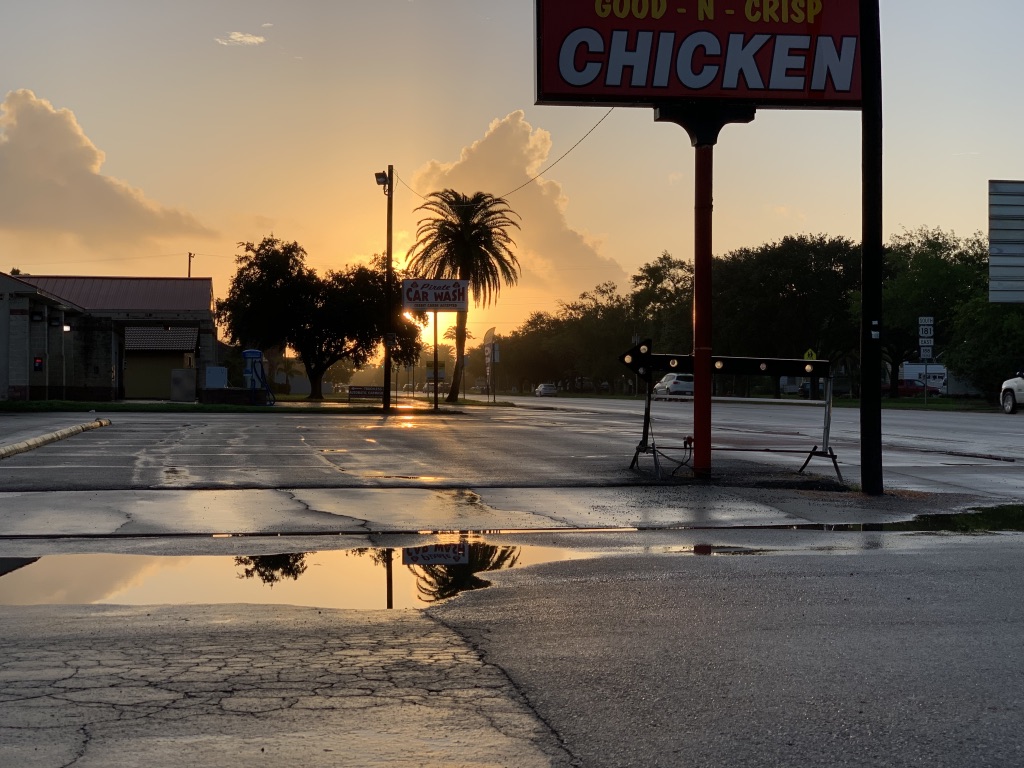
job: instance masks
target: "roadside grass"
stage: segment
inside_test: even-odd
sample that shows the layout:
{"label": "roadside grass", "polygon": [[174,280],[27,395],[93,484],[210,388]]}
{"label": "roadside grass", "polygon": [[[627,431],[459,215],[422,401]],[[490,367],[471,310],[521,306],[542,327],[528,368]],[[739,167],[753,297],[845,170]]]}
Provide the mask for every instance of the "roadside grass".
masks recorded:
{"label": "roadside grass", "polygon": [[968,513],[927,515],[917,517],[910,521],[884,524],[883,529],[887,531],[974,533],[984,533],[1002,531],[1024,531],[1024,505],[1005,505],[995,507],[975,509]]}
{"label": "roadside grass", "polygon": [[[911,410],[965,412],[987,412],[992,413],[1001,411],[998,405],[990,403],[981,398],[967,398],[931,397],[926,400],[922,397],[907,397],[897,398],[883,397],[881,401],[882,410]],[[844,398],[834,398],[833,403],[834,407],[850,407],[859,408],[860,402],[858,398]]]}

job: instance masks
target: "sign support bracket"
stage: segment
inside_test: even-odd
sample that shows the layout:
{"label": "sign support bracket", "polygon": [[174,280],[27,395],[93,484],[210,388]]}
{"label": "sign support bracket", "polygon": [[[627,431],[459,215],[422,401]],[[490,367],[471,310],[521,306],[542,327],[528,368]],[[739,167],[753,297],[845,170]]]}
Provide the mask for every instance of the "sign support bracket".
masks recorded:
{"label": "sign support bracket", "polygon": [[661,472],[658,454],[650,428],[651,422],[651,405],[653,389],[653,382],[645,380],[646,395],[643,428],[640,442],[637,446],[630,466],[631,470],[638,468],[640,453],[651,453],[654,461],[656,475],[660,480]]}

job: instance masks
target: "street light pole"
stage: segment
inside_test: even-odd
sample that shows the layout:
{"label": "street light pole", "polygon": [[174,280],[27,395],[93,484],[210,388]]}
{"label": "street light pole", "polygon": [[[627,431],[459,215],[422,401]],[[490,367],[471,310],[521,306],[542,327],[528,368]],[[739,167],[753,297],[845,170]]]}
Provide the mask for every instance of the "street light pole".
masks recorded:
{"label": "street light pole", "polygon": [[393,205],[393,165],[389,164],[386,172],[376,172],[375,177],[378,184],[384,187],[384,193],[387,198],[387,230],[385,271],[386,281],[386,304],[387,320],[384,350],[384,365],[383,410],[386,415],[391,411],[391,347],[395,339],[392,297],[394,281],[392,259]]}

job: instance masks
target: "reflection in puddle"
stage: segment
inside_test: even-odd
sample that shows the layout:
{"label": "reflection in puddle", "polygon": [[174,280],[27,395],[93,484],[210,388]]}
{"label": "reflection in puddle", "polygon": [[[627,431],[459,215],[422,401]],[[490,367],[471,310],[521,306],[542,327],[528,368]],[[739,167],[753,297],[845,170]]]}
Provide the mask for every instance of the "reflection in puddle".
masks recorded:
{"label": "reflection in puddle", "polygon": [[[489,582],[482,574],[537,564],[616,554],[648,554],[722,556],[858,551],[883,548],[883,536],[851,537],[851,547],[839,546],[834,538],[817,548],[804,538],[791,547],[775,538],[773,548],[707,543],[635,547],[618,545],[610,549],[582,549],[536,546],[504,546],[485,543],[483,537],[517,533],[498,531],[424,531],[420,533],[445,543],[405,548],[366,548],[239,556],[195,556],[185,557],[105,554],[53,555],[36,558],[0,558],[0,605],[83,604],[159,605],[164,604],[274,604],[343,609],[422,608],[464,592],[488,586]],[[731,527],[730,531],[757,530],[822,531],[832,533],[903,533],[939,531],[957,534],[1024,530],[1024,506],[1016,505],[967,514],[923,516],[905,523],[867,524],[810,524]],[[628,529],[590,529],[588,535],[609,531],[621,536]],[[227,534],[211,537],[245,539],[250,537]],[[536,529],[519,533],[537,535]]]}
{"label": "reflection in puddle", "polygon": [[422,608],[464,592],[490,585],[480,574],[530,564],[593,556],[556,548],[499,546],[482,543],[464,543],[465,562],[447,563],[421,558],[418,564],[402,565],[402,549],[376,548],[231,557],[219,556],[182,557],[98,554],[81,555],[55,555],[34,559],[1,561],[6,567],[0,570],[0,605],[71,604],[113,604],[130,605],[259,603],[347,609]]}

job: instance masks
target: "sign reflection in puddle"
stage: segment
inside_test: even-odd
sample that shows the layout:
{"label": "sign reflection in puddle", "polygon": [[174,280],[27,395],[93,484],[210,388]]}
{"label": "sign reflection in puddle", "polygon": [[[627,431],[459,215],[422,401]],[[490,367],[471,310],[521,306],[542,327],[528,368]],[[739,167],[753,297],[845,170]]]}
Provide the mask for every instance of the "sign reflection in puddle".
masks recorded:
{"label": "sign reflection in puddle", "polygon": [[[404,566],[402,549],[372,548],[249,556],[209,556],[181,557],[101,554],[47,556],[33,560],[0,559],[0,605],[83,604],[142,605],[259,603],[345,609],[423,608],[466,591],[489,586],[485,573],[544,562],[587,557],[586,553],[554,548],[506,546],[464,542],[458,545],[441,545],[433,557],[426,547],[411,548]],[[461,550],[453,560],[453,547]]]}

